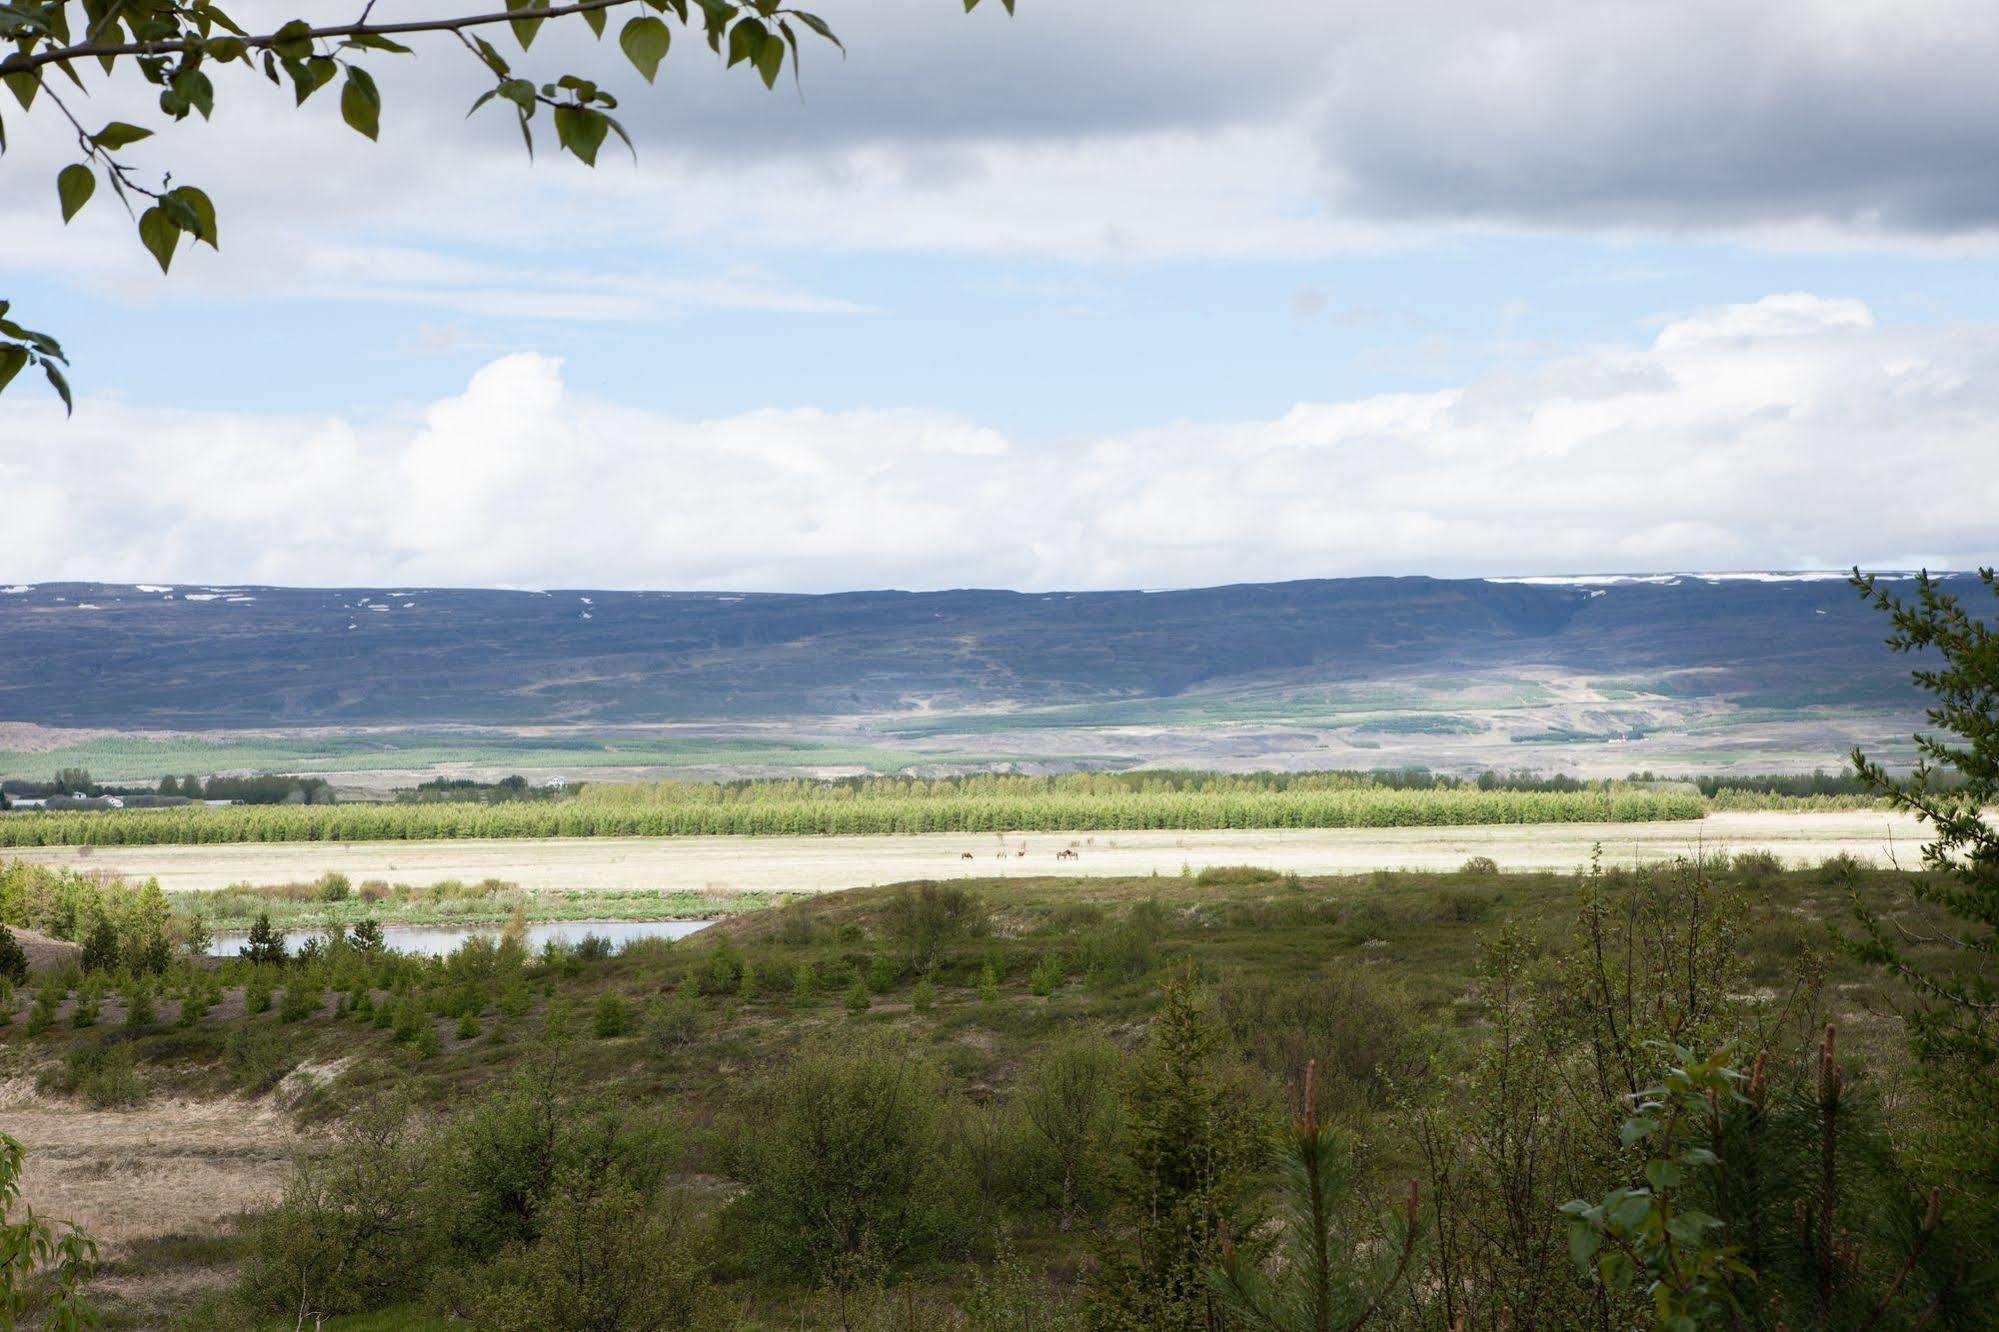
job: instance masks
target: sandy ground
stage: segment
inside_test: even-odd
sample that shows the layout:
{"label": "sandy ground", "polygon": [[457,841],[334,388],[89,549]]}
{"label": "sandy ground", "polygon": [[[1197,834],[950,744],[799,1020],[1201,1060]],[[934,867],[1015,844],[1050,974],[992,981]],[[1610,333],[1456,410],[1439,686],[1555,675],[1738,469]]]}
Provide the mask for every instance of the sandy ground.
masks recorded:
{"label": "sandy ground", "polygon": [[36,1098],[26,1080],[0,1086],[0,1128],[22,1141],[27,1152],[22,1195],[41,1214],[82,1225],[112,1252],[136,1241],[167,1235],[212,1235],[226,1230],[238,1212],[267,1205],[281,1192],[298,1138],[271,1101],[249,1102],[234,1098],[199,1102],[161,1099],[131,1110],[97,1111],[70,1100]]}
{"label": "sandy ground", "polygon": [[[1473,855],[1489,856],[1505,868],[1575,868],[1587,863],[1593,844],[1601,843],[1607,863],[1635,863],[1688,854],[1699,848],[1772,851],[1789,863],[1814,863],[1841,851],[1878,863],[1917,864],[1923,832],[1914,820],[1881,812],[1717,814],[1690,822],[1242,832],[1137,832],[1009,835],[1004,841],[990,834],[855,837],[512,840],[329,844],[266,844],[97,848],[80,858],[77,848],[33,848],[7,853],[49,863],[158,879],[168,892],[305,881],[327,871],[412,884],[497,878],[544,890],[825,891],[921,878],[1057,874],[1140,875],[1245,863],[1304,873],[1348,873],[1397,868],[1454,868]],[[1073,845],[1080,859],[1057,862],[1055,852]]]}

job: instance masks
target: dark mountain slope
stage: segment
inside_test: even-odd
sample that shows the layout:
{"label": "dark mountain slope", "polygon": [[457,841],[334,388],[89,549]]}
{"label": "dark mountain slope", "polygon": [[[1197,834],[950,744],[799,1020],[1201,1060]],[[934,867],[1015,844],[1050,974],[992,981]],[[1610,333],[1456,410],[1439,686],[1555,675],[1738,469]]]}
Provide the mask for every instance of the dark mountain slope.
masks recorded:
{"label": "dark mountain slope", "polygon": [[821,596],[595,591],[382,590],[41,585],[0,594],[0,719],[58,725],[153,727],[748,719],[895,710],[922,698],[949,708],[1006,702],[1034,705],[1167,695],[1275,673],[1337,681],[1540,666],[1649,679],[1655,687],[1789,703],[1906,699],[1906,666],[1881,650],[1884,624],[1838,581],[1711,581],[1688,577],[1673,582],[1542,585],[1417,578],[1310,581],[1151,593],[861,592]]}

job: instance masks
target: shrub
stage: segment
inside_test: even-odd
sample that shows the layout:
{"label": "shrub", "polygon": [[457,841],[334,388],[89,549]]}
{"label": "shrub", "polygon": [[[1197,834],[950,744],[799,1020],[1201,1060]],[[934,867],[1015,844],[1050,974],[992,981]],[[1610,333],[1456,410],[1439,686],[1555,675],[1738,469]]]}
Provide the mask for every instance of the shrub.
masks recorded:
{"label": "shrub", "polygon": [[1465,877],[1491,877],[1500,874],[1500,868],[1495,860],[1488,856],[1479,855],[1468,858],[1460,867],[1458,872]]}
{"label": "shrub", "polygon": [[137,1104],[146,1098],[146,1086],[136,1070],[130,1048],[123,1044],[101,1043],[71,1047],[61,1064],[43,1070],[36,1078],[38,1093],[79,1096],[98,1109],[119,1108]]}
{"label": "shrub", "polygon": [[691,973],[685,976],[670,996],[656,994],[648,1004],[645,1021],[645,1036],[661,1052],[679,1048],[692,1040],[698,1032],[702,1010],[698,980]]}
{"label": "shrub", "polygon": [[246,1094],[257,1095],[272,1090],[299,1062],[286,1041],[277,1030],[265,1025],[253,1025],[245,1022],[232,1030],[225,1044],[224,1063],[235,1085]]}
{"label": "shrub", "polygon": [[997,965],[989,959],[984,964],[981,971],[978,990],[980,1001],[987,1003],[996,1002],[1000,995],[1000,975]]}
{"label": "shrub", "polygon": [[886,1273],[933,1254],[950,1239],[940,1129],[941,1096],[932,1072],[884,1036],[848,1034],[837,1043],[814,1047],[759,1087],[745,1107],[732,1170],[745,1187],[727,1213],[749,1259],[770,1273],[847,1288],[874,1272]]}
{"label": "shrub", "polygon": [[1042,956],[1030,976],[1030,991],[1038,997],[1051,997],[1060,986],[1064,978],[1064,970],[1059,956],[1050,951]]}
{"label": "shrub", "polygon": [[304,980],[300,979],[287,986],[280,1009],[280,1022],[293,1023],[312,1017],[320,1008],[324,998],[323,991],[316,985],[308,986]]}
{"label": "shrub", "polygon": [[987,913],[984,903],[967,889],[925,881],[899,891],[889,905],[885,923],[888,936],[900,944],[913,970],[927,972],[933,967],[942,948],[960,938],[983,933],[987,927]]}
{"label": "shrub", "polygon": [[861,1014],[868,1011],[872,1002],[869,990],[865,982],[857,976],[850,987],[845,998],[845,1007],[850,1014]]}
{"label": "shrub", "polygon": [[1196,884],[1203,887],[1257,885],[1278,879],[1280,875],[1277,870],[1247,865],[1209,867],[1202,869],[1195,878]]}
{"label": "shrub", "polygon": [[99,994],[93,986],[87,986],[79,991],[71,1017],[71,1027],[82,1029],[95,1026],[99,1018],[100,1006]]}
{"label": "shrub", "polygon": [[912,1008],[919,1013],[927,1013],[934,1005],[936,998],[936,990],[927,977],[918,981],[912,993]]}
{"label": "shrub", "polygon": [[870,961],[866,971],[866,982],[870,991],[876,994],[886,994],[894,988],[897,979],[895,967],[885,956],[877,956]]}
{"label": "shrub", "polygon": [[254,1015],[270,1010],[272,986],[267,976],[259,973],[252,976],[245,986],[245,1002],[246,1012]]}
{"label": "shrub", "polygon": [[207,983],[200,981],[191,981],[182,994],[176,1024],[182,1028],[191,1028],[200,1022],[214,1002],[214,996]]}
{"label": "shrub", "polygon": [[330,871],[321,876],[314,886],[317,900],[324,903],[335,903],[347,900],[350,894],[351,886],[349,879],[343,874]]}
{"label": "shrub", "polygon": [[631,1023],[629,1007],[620,995],[608,991],[600,996],[593,1011],[592,1027],[594,1036],[599,1039],[610,1039],[624,1036],[628,1033]]}
{"label": "shrub", "polygon": [[575,944],[573,955],[580,962],[598,962],[606,960],[613,955],[614,949],[608,937],[598,935],[594,933],[586,933]]}
{"label": "shrub", "polygon": [[455,1030],[455,1039],[462,1041],[476,1039],[481,1033],[482,1029],[476,1017],[468,1013],[460,1018]]}
{"label": "shrub", "polygon": [[140,1029],[151,1025],[155,1020],[153,992],[150,984],[142,980],[129,983],[125,993],[126,1008],[123,1025],[129,1029]]}
{"label": "shrub", "polygon": [[1498,898],[1491,893],[1468,889],[1446,888],[1437,893],[1436,919],[1451,924],[1480,924],[1490,919],[1498,905]]}

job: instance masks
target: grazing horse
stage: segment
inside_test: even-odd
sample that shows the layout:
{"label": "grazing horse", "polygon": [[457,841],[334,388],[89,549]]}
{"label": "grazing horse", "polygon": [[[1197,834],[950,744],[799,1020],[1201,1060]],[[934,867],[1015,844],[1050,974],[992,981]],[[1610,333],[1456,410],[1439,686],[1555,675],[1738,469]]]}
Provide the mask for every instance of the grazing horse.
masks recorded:
{"label": "grazing horse", "polygon": [[961,860],[969,861],[974,859],[973,853],[967,851],[961,854]]}

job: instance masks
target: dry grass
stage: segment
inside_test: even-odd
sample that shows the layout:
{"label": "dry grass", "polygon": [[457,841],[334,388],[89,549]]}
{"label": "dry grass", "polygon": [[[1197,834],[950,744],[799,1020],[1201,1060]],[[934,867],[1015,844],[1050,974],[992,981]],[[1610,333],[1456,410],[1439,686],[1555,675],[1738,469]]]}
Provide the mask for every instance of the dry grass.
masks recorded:
{"label": "dry grass", "polygon": [[27,958],[31,974],[39,975],[60,970],[66,963],[80,958],[83,949],[77,944],[55,939],[25,927],[11,927],[11,933],[22,948]]}
{"label": "dry grass", "polygon": [[22,1195],[38,1212],[88,1229],[112,1256],[134,1244],[169,1235],[216,1235],[228,1232],[241,1212],[265,1206],[277,1199],[299,1139],[275,1098],[192,1101],[157,1099],[132,1110],[96,1111],[71,1100],[37,1097],[27,1079],[0,1085],[0,1123],[27,1148]]}

